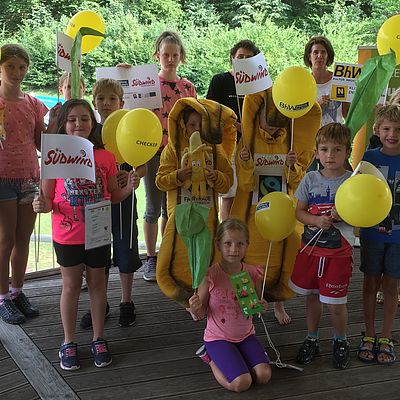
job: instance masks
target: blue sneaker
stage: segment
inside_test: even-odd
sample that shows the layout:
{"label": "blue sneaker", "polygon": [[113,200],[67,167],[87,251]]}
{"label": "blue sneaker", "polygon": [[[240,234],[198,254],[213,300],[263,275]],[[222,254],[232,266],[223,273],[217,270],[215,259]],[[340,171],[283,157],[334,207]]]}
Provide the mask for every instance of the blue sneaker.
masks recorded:
{"label": "blue sneaker", "polygon": [[60,362],[60,367],[64,370],[72,371],[73,370],[78,370],[80,367],[80,365],[77,352],[77,344],[70,342],[71,343],[62,344],[60,348],[59,354]]}
{"label": "blue sneaker", "polygon": [[25,317],[16,306],[12,300],[8,299],[4,299],[4,300],[0,305],[0,318],[7,323],[12,324],[19,324],[25,322],[26,318]]}
{"label": "blue sneaker", "polygon": [[109,351],[107,342],[103,339],[101,338],[97,338],[97,340],[93,341],[92,344],[92,353],[94,357],[94,362],[95,366],[101,368],[101,367],[105,367],[111,364],[112,363],[112,359],[110,351]]}

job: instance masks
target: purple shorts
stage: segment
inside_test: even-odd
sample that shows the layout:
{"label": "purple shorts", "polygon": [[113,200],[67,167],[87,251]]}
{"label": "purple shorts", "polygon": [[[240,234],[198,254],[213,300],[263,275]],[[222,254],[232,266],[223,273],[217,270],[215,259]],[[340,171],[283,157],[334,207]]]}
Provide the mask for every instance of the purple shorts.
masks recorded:
{"label": "purple shorts", "polygon": [[209,342],[205,342],[207,353],[227,379],[229,383],[239,376],[251,372],[249,371],[257,365],[262,363],[269,364],[270,360],[267,354],[255,335],[253,334],[248,337],[241,342],[235,343],[222,340],[218,340]]}

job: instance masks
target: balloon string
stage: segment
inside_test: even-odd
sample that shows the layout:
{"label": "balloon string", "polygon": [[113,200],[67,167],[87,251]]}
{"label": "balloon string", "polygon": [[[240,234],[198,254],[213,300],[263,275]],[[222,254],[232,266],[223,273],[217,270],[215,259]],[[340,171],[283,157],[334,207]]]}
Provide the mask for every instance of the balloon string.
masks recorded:
{"label": "balloon string", "polygon": [[[242,123],[242,113],[240,103],[239,97],[236,93],[237,107],[238,105],[239,117],[240,123]],[[242,133],[242,139],[243,147],[246,147],[245,140],[244,141],[244,136]],[[236,88],[235,86],[235,90],[236,92]]]}
{"label": "balloon string", "polygon": [[267,274],[269,263],[271,253],[272,245],[272,241],[270,241],[269,249],[267,259],[265,268],[264,273],[262,289],[260,299],[263,299],[266,283]]}
{"label": "balloon string", "polygon": [[[294,118],[292,118],[291,129],[291,136],[290,147],[290,151],[294,150],[293,149],[294,135]],[[288,165],[287,183],[288,185],[290,173],[291,170],[291,167]]]}
{"label": "balloon string", "polygon": [[[316,239],[316,243],[318,241],[321,234],[322,234],[323,228],[320,228],[316,233],[303,247],[300,251],[299,253],[302,253],[311,242],[315,239]],[[315,248],[315,243],[314,246]]]}

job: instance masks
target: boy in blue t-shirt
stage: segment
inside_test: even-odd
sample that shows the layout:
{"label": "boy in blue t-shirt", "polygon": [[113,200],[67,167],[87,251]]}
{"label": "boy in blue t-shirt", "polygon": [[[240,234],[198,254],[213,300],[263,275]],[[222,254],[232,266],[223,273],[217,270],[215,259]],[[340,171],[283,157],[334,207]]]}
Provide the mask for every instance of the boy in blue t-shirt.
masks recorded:
{"label": "boy in blue t-shirt", "polygon": [[[374,129],[382,144],[382,147],[366,151],[362,160],[370,162],[378,168],[386,178],[393,195],[393,205],[388,217],[377,226],[360,230],[361,264],[360,269],[364,274],[363,298],[365,325],[365,335],[362,339],[358,352],[358,358],[363,361],[389,365],[393,364],[396,358],[392,338],[392,329],[398,305],[398,287],[400,276],[400,265],[399,261],[400,255],[400,107],[396,105],[388,105],[380,108],[377,112]],[[375,319],[376,295],[382,282],[384,297],[384,313],[381,337],[376,339]]]}
{"label": "boy in blue t-shirt", "polygon": [[[136,316],[135,308],[132,298],[133,275],[136,270],[141,267],[141,261],[139,257],[138,245],[137,212],[137,201],[134,193],[119,204],[112,204],[113,265],[118,267],[119,271],[121,288],[121,295],[119,325],[125,327],[135,324]],[[97,81],[93,87],[93,105],[98,112],[101,118],[101,122],[97,125],[96,133],[101,138],[103,125],[107,117],[113,112],[123,107],[123,89],[119,82],[113,79],[103,78]],[[117,175],[118,183],[123,187],[126,183],[127,172],[133,169],[128,163],[122,163],[119,168],[120,170]],[[92,326],[91,312],[90,311],[82,316],[80,323],[81,328],[86,329]],[[147,166],[143,165],[136,168],[136,174],[141,178],[145,175]],[[107,306],[106,315],[108,315],[109,309],[108,301]],[[107,277],[107,284],[109,275],[106,269]],[[131,218],[133,218],[133,223],[131,227]],[[132,208],[132,200],[134,203]]]}
{"label": "boy in blue t-shirt", "polygon": [[304,224],[304,233],[302,237],[302,248],[297,255],[294,268],[289,285],[295,292],[307,296],[306,309],[308,334],[300,348],[297,357],[297,362],[304,364],[310,363],[315,355],[319,354],[319,347],[318,328],[323,309],[323,304],[327,304],[334,330],[333,353],[333,361],[336,368],[345,369],[350,361],[349,346],[346,335],[348,314],[347,309],[347,293],[352,271],[352,247],[354,243],[353,228],[341,220],[334,207],[335,195],[340,185],[351,176],[351,172],[345,169],[345,165],[350,153],[350,130],[345,126],[338,123],[331,123],[319,129],[316,138],[316,157],[324,168],[320,170],[308,172],[299,185],[294,195],[298,200],[296,211],[296,218]]}

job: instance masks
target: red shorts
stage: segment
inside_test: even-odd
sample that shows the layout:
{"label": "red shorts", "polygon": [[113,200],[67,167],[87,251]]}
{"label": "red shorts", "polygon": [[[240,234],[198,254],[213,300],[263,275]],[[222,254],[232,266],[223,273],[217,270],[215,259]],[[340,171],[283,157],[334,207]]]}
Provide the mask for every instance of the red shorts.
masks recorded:
{"label": "red shorts", "polygon": [[352,257],[335,258],[331,258],[309,255],[305,252],[297,254],[295,265],[291,278],[289,281],[289,287],[298,294],[306,295],[319,294],[321,303],[334,304],[343,304],[347,303],[347,296],[348,288],[352,274]]}

